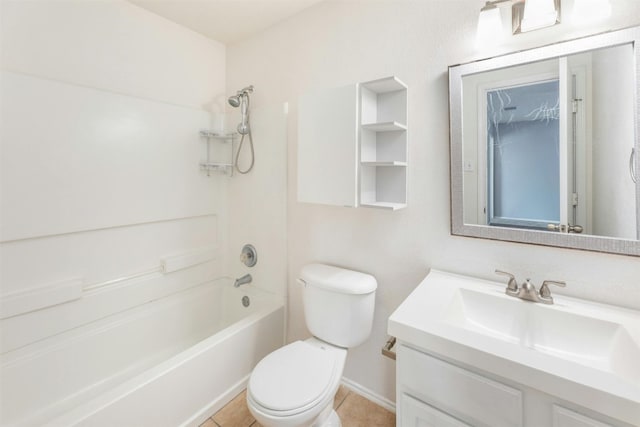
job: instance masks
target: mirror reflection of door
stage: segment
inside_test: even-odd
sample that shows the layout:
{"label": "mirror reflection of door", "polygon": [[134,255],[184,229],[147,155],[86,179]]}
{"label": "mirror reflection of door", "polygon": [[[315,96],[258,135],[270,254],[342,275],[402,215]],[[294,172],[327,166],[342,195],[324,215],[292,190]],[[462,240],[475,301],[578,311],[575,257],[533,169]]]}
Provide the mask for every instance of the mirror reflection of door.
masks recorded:
{"label": "mirror reflection of door", "polygon": [[[486,140],[487,172],[486,223],[490,225],[582,233],[586,227],[591,228],[588,216],[590,162],[586,160],[587,134],[586,111],[587,99],[586,74],[582,59],[579,55],[571,58],[571,63],[564,58],[558,61],[558,77],[551,78],[547,75],[530,76],[513,86],[485,89],[487,135],[480,140]],[[560,225],[567,225],[568,229],[562,229]]]}
{"label": "mirror reflection of door", "polygon": [[560,115],[559,78],[548,80],[538,80],[508,87],[486,89],[486,108],[487,198],[486,217],[488,225],[530,228],[546,230],[549,223],[560,223]]}
{"label": "mirror reflection of door", "polygon": [[515,233],[507,234],[495,228],[524,228],[566,233],[574,232],[617,239],[640,240],[640,182],[638,178],[640,147],[636,131],[637,114],[635,110],[637,82],[636,46],[626,42],[563,56],[547,57],[538,61],[528,55],[520,55],[506,66],[500,58],[491,59],[487,64],[471,63],[454,68],[452,84],[452,155],[462,148],[462,165],[452,158],[452,195],[455,199],[452,228],[464,226],[463,235],[502,236],[519,239]]}

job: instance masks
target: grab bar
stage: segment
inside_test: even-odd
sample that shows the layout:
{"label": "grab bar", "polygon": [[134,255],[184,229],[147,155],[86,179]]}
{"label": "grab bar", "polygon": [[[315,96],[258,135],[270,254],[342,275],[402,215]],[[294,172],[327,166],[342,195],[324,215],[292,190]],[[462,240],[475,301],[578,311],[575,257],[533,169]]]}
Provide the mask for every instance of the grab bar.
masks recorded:
{"label": "grab bar", "polygon": [[629,169],[632,181],[637,184],[637,178],[635,164],[635,147],[632,147],[632,148],[629,161]]}
{"label": "grab bar", "polygon": [[387,341],[385,345],[383,346],[381,351],[384,356],[388,357],[393,360],[396,360],[396,353],[393,349],[396,343],[396,338],[392,336]]}

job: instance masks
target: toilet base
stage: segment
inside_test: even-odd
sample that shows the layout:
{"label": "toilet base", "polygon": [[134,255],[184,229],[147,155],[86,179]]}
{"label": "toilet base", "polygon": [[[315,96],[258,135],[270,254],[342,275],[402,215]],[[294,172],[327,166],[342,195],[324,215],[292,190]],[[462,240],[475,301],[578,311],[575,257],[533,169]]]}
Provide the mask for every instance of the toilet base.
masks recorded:
{"label": "toilet base", "polygon": [[335,411],[336,410],[332,410],[330,415],[328,419],[320,426],[323,427],[342,427],[342,425],[339,417]]}
{"label": "toilet base", "polygon": [[339,417],[333,408],[333,401],[319,414],[311,424],[310,427],[342,427],[342,425]]}

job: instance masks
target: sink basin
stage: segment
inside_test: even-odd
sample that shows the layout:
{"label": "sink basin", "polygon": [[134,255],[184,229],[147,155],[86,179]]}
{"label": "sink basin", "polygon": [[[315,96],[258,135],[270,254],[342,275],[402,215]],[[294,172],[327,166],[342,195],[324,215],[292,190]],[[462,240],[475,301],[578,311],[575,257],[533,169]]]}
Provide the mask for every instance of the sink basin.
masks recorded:
{"label": "sink basin", "polygon": [[570,311],[562,303],[551,306],[529,302],[505,295],[503,291],[493,290],[477,291],[458,287],[444,313],[443,320],[453,326],[492,337],[611,373],[634,382],[640,381],[640,349],[623,324]]}
{"label": "sink basin", "polygon": [[483,280],[432,270],[388,319],[388,332],[397,338],[399,345],[406,345],[460,364],[491,373],[621,420],[637,420],[640,406],[640,311],[607,305],[554,294],[555,305],[548,305],[521,300],[504,294],[506,283]]}

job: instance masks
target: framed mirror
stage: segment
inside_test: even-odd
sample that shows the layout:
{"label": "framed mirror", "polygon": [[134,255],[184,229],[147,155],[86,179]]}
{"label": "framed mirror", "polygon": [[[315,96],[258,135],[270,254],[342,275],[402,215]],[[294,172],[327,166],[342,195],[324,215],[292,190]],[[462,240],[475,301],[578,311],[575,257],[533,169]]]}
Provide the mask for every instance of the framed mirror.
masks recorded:
{"label": "framed mirror", "polygon": [[451,159],[452,234],[457,235],[640,256],[640,154],[640,126],[638,101],[640,97],[640,26],[449,67]]}

